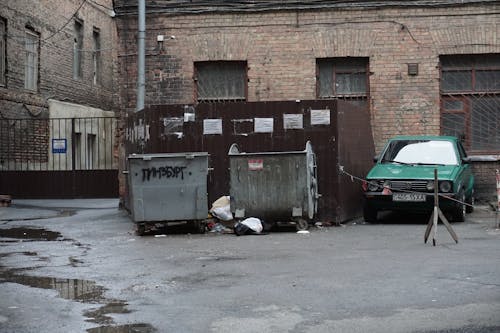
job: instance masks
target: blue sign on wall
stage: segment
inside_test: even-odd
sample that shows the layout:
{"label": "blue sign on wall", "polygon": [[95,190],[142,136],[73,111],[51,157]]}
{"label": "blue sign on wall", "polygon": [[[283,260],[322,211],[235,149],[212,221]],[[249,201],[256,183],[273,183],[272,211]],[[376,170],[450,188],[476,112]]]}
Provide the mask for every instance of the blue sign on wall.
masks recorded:
{"label": "blue sign on wall", "polygon": [[67,140],[65,139],[52,139],[52,153],[57,154],[65,154],[67,151]]}

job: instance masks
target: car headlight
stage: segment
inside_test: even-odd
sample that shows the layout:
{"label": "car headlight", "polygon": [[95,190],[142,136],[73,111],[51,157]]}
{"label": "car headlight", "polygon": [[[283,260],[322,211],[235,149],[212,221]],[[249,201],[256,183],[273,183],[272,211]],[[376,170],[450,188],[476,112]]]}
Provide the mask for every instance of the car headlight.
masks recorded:
{"label": "car headlight", "polygon": [[372,180],[373,181],[369,181],[368,186],[368,190],[372,192],[377,191],[379,190],[379,186],[377,182]]}
{"label": "car headlight", "polygon": [[439,183],[439,190],[442,192],[450,192],[452,188],[452,185],[450,181],[443,181]]}
{"label": "car headlight", "polygon": [[433,191],[434,189],[434,181],[430,180],[432,181],[428,181],[426,187],[427,190],[429,191]]}

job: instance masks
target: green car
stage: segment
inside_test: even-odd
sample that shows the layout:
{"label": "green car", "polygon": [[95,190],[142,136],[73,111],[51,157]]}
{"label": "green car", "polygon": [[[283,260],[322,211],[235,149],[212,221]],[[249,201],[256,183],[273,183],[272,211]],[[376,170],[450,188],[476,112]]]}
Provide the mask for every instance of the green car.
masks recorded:
{"label": "green car", "polygon": [[[368,222],[377,222],[378,211],[389,210],[432,212],[434,204],[434,170],[437,169],[438,178],[439,206],[444,213],[454,221],[464,221],[465,213],[472,212],[474,189],[474,177],[465,151],[461,143],[456,137],[446,136],[398,136],[389,140],[379,157],[375,158],[376,165],[371,169],[363,186],[365,196],[364,219]],[[447,198],[452,198],[470,205],[465,205]]]}

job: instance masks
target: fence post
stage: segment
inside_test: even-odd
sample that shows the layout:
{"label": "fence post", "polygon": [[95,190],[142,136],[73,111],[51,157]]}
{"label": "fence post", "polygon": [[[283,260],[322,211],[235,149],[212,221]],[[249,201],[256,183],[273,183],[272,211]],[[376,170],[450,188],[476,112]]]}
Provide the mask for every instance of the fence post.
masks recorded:
{"label": "fence post", "polygon": [[497,196],[497,200],[496,219],[496,227],[497,229],[500,228],[499,212],[500,212],[500,172],[497,168],[496,173],[496,182]]}
{"label": "fence post", "polygon": [[75,139],[76,135],[75,128],[75,118],[71,118],[71,148],[72,152],[71,154],[72,158],[71,165],[72,165],[71,169],[72,177],[71,176],[72,182],[71,186],[72,190],[72,196],[75,197],[76,193],[76,163],[76,154],[75,150],[76,148]]}

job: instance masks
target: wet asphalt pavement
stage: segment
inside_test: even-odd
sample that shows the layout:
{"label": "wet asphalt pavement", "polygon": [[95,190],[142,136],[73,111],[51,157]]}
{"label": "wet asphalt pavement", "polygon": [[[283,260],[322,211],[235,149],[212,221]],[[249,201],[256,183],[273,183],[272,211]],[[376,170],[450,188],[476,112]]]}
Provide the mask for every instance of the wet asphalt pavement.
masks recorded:
{"label": "wet asphalt pavement", "polygon": [[141,237],[134,234],[134,226],[125,211],[118,209],[118,200],[15,200],[12,207],[0,208],[0,332],[90,332],[94,333],[159,332],[344,332],[488,333],[500,332],[500,230],[495,228],[495,215],[482,206],[462,223],[452,224],[460,240],[456,245],[443,226],[439,227],[436,247],[422,242],[428,216],[387,215],[382,223],[371,225],[355,220],[336,227],[312,228],[309,234],[298,234],[286,227],[262,236],[237,236],[217,233],[191,234],[182,225]]}

